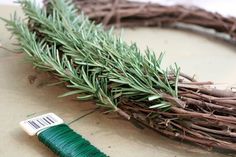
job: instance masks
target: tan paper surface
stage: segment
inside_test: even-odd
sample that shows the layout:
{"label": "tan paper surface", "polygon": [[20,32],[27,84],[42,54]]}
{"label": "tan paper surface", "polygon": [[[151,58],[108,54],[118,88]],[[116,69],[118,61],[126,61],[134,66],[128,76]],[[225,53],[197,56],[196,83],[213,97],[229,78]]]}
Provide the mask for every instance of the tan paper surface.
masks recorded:
{"label": "tan paper surface", "polygon": [[[45,85],[50,77],[45,74],[40,74],[33,85],[29,83],[28,77],[35,74],[31,64],[25,60],[24,55],[10,53],[0,48],[0,119],[1,123],[0,128],[0,157],[41,157],[54,156],[52,152],[39,142],[36,137],[31,137],[22,131],[18,123],[27,118],[49,112],[53,112],[60,116],[67,122],[71,121],[93,109],[95,105],[91,102],[79,102],[74,100],[70,97],[66,98],[58,98],[56,97],[67,90],[61,86],[49,87]],[[223,82],[236,83],[236,51],[235,47],[218,40],[197,35],[193,33],[174,30],[151,28],[153,29],[141,28],[142,29],[125,30],[124,35],[125,40],[129,41],[135,41],[142,49],[148,46],[157,52],[166,52],[166,56],[164,59],[164,66],[177,62],[186,73],[192,74],[196,73],[199,78],[204,81],[213,80],[217,82]],[[96,112],[73,123],[71,127],[90,141],[101,150],[112,157],[197,157],[201,156],[216,157],[225,156],[225,155],[206,151],[196,146],[184,144],[180,141],[174,141],[160,135],[152,130],[146,129],[142,130],[137,128],[128,122],[119,118],[114,114],[106,115]],[[5,47],[13,49],[12,44],[15,40],[9,40],[10,35],[5,29],[1,20],[0,25],[0,43]],[[15,7],[0,6],[0,15],[6,17],[16,9]]]}

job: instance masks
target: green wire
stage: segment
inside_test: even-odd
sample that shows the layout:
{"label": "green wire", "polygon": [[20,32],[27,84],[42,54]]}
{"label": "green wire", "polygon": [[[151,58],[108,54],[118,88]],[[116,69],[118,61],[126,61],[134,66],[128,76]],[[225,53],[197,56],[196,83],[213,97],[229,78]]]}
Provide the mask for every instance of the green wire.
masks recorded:
{"label": "green wire", "polygon": [[78,134],[71,129],[70,129],[68,125],[64,124],[59,124],[61,125],[53,126],[45,130],[38,134],[38,139],[56,154],[61,157],[108,157],[104,153],[99,150],[88,141]]}

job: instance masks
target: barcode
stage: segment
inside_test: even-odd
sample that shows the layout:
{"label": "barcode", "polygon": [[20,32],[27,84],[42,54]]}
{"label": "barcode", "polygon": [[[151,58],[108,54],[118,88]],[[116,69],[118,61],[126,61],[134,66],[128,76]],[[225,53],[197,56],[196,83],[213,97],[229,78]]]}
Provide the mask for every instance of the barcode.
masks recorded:
{"label": "barcode", "polygon": [[54,124],[58,121],[50,115],[48,115],[44,117],[41,117],[33,119],[27,121],[30,126],[34,129],[38,129],[43,128],[50,125]]}
{"label": "barcode", "polygon": [[64,123],[62,119],[53,113],[49,113],[39,116],[26,120],[20,122],[20,126],[30,135],[32,136],[35,135],[42,130],[56,125],[62,124]]}

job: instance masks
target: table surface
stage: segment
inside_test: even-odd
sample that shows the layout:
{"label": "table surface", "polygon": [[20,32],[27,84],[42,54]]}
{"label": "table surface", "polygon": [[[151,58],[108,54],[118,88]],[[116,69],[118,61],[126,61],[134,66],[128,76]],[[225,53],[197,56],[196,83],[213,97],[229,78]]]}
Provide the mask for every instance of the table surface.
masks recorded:
{"label": "table surface", "polygon": [[[64,98],[57,98],[57,96],[67,91],[63,86],[55,86],[51,87],[46,85],[51,77],[43,73],[39,73],[36,80],[33,84],[29,84],[28,77],[36,73],[31,64],[25,59],[24,55],[11,53],[0,48],[0,108],[1,106],[0,115],[1,124],[0,131],[0,153],[2,157],[15,157],[19,156],[30,157],[39,157],[54,156],[54,154],[38,141],[36,137],[30,137],[23,132],[19,126],[18,122],[27,118],[49,112],[53,112],[60,116],[67,122],[71,121],[89,112],[95,108],[93,102],[79,102],[70,97]],[[134,41],[143,49],[148,46],[159,54],[161,51],[166,53],[164,60],[164,67],[177,62],[184,72],[191,74],[197,74],[198,78],[204,81],[209,80],[223,83],[228,82],[232,84],[236,84],[236,75],[234,69],[236,66],[236,53],[235,47],[220,40],[195,34],[195,33],[178,30],[151,28],[141,28],[137,29],[125,29],[123,35],[125,40],[129,42]],[[166,138],[151,130],[147,129],[140,130],[128,122],[119,118],[116,114],[105,115],[100,112],[96,112],[71,124],[70,127],[74,129],[90,141],[97,147],[112,157],[118,157],[122,156],[129,157],[142,157],[146,156],[157,157],[194,157],[205,156],[212,157],[229,156],[218,153],[207,151],[195,146]],[[10,34],[6,30],[3,23],[0,21],[0,42],[2,46],[13,49],[14,40],[9,40]],[[6,17],[16,9],[20,16],[22,14],[19,8],[11,6],[0,6],[0,15]]]}

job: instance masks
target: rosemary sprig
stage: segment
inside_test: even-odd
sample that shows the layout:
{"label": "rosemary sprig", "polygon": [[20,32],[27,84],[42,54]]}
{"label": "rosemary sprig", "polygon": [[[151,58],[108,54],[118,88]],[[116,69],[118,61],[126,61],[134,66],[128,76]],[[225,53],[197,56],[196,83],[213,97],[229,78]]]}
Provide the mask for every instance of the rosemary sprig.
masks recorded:
{"label": "rosemary sprig", "polygon": [[89,21],[87,17],[83,15],[77,16],[77,11],[71,2],[66,2],[62,0],[50,0],[51,9],[39,8],[34,2],[27,0],[18,1],[21,5],[29,21],[28,27],[24,21],[18,19],[14,16],[11,20],[5,20],[9,29],[17,38],[22,48],[29,56],[32,60],[35,66],[42,69],[55,72],[62,80],[71,83],[66,87],[76,89],[61,96],[64,96],[76,94],[78,99],[82,100],[93,99],[97,99],[97,105],[111,109],[115,111],[119,111],[118,106],[123,98],[127,98],[133,101],[151,102],[145,107],[164,109],[170,107],[170,103],[163,98],[163,93],[177,98],[178,90],[177,86],[179,71],[178,67],[174,72],[175,81],[168,78],[173,72],[169,73],[161,68],[162,54],[157,58],[154,52],[150,51],[149,49],[145,50],[145,55],[142,55],[136,44],[127,45],[122,39],[113,35],[112,29],[106,32],[101,25],[96,25]]}

